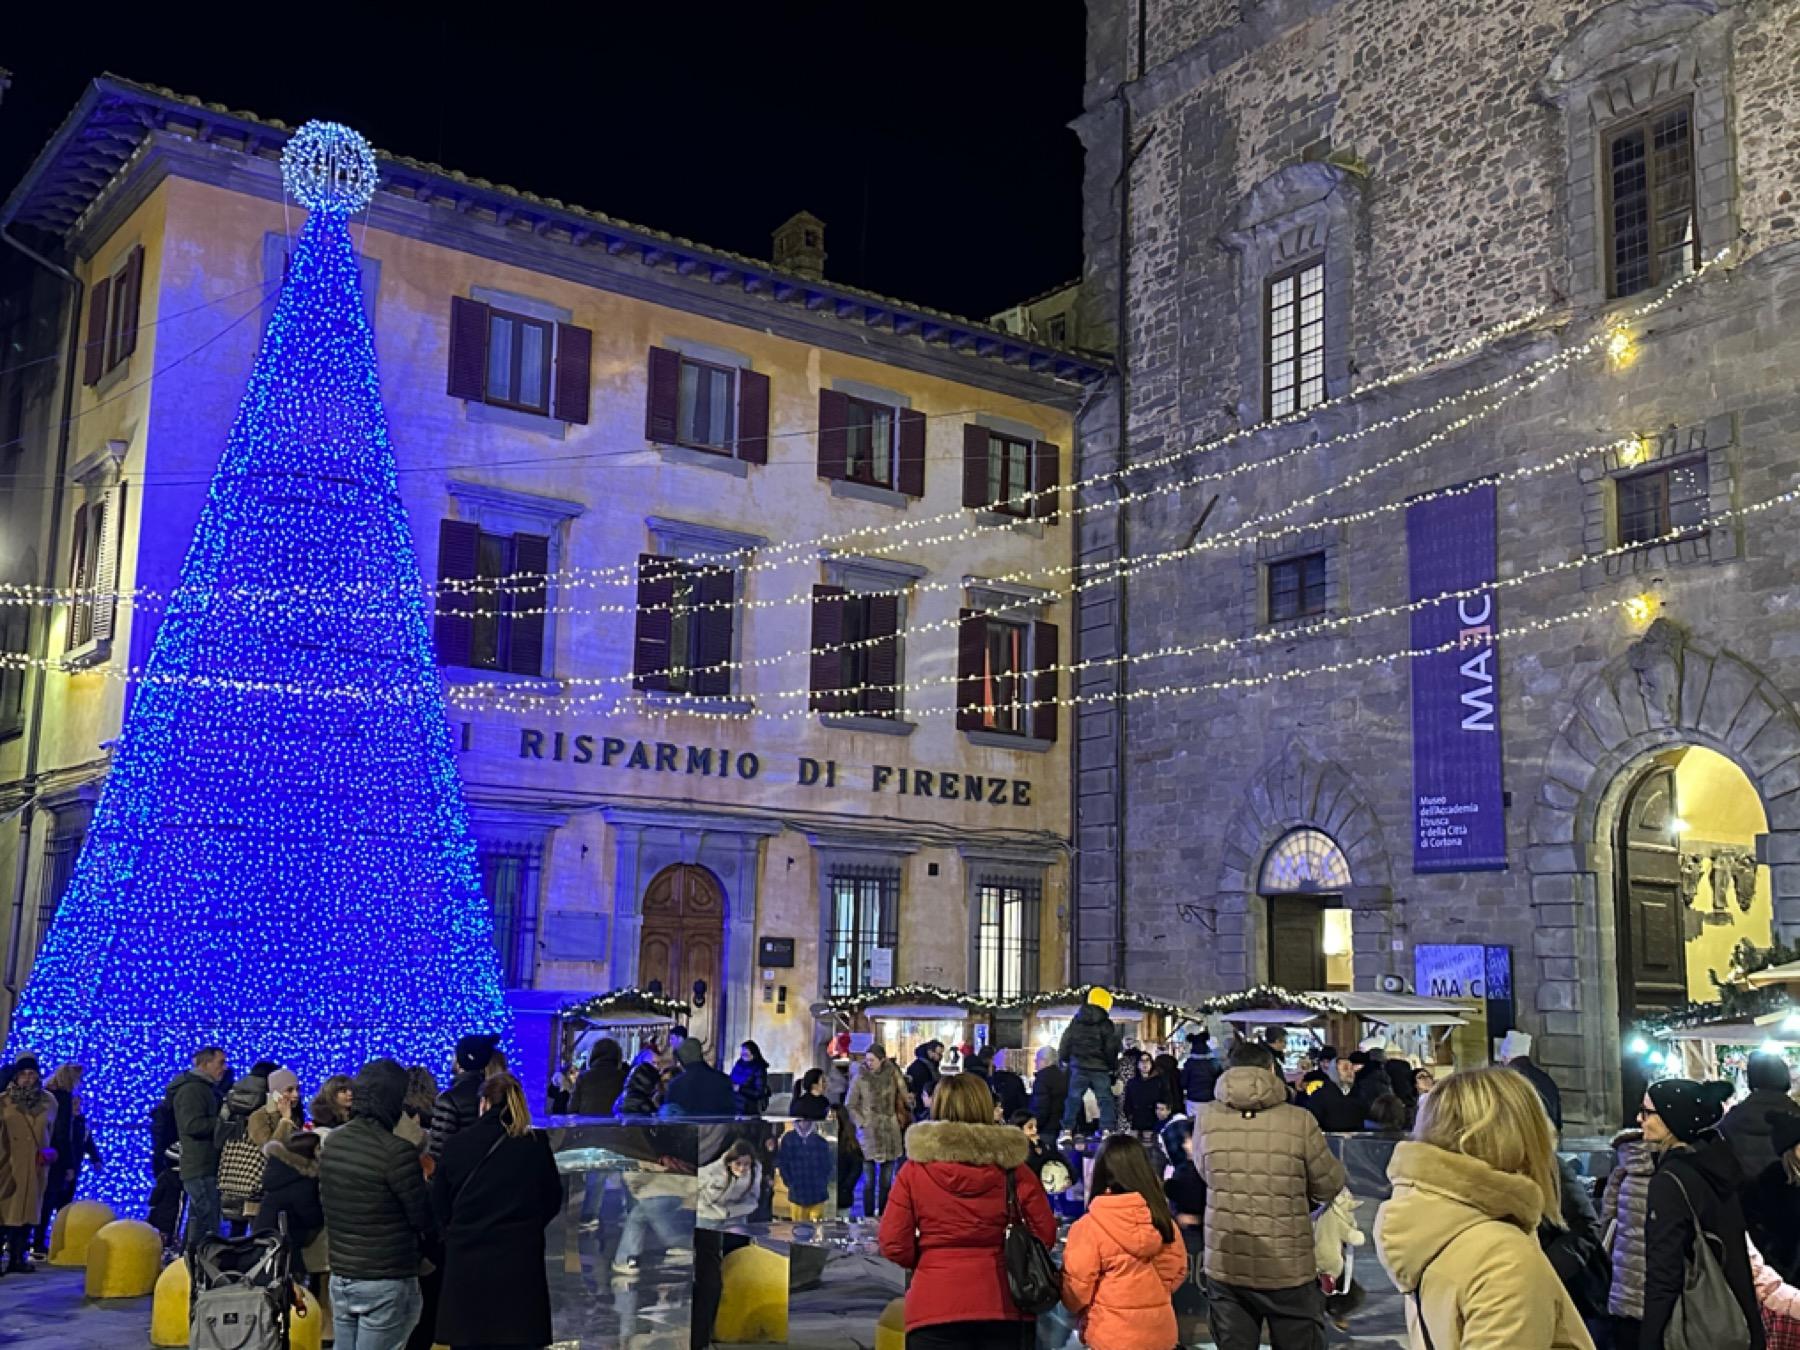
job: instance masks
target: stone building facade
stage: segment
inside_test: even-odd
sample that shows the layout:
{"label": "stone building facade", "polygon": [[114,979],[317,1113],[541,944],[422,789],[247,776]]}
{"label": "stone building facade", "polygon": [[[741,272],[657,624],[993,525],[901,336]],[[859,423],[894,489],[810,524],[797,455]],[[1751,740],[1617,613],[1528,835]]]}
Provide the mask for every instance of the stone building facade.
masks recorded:
{"label": "stone building facade", "polygon": [[[464,790],[529,1076],[549,1070],[546,1012],[586,996],[654,981],[683,998],[706,981],[695,1028],[728,1049],[753,1036],[779,1071],[807,1068],[830,1030],[811,1013],[820,997],[915,981],[1009,997],[1066,983],[1067,719],[1056,701],[1056,670],[1067,665],[1069,529],[1055,506],[1075,452],[1073,413],[1102,366],[1036,340],[836,285],[822,277],[822,225],[805,216],[785,270],[432,165],[383,153],[376,202],[355,229],[402,491],[426,580],[465,586],[439,595],[436,636]],[[31,261],[39,308],[63,293],[69,361],[42,363],[0,489],[0,518],[17,521],[0,582],[60,593],[10,626],[0,734],[0,874],[7,876],[3,1013],[11,1008],[68,880],[156,626],[155,596],[173,586],[280,283],[299,209],[284,201],[278,158],[290,130],[246,114],[111,78],[96,80],[0,212],[0,222],[78,285]]]}
{"label": "stone building facade", "polygon": [[[1800,933],[1800,654],[1793,488],[1800,374],[1800,92],[1800,8],[1777,0],[1089,0],[1084,303],[1087,329],[1116,341],[1123,383],[1087,409],[1083,440],[1078,627],[1076,961],[1078,973],[1180,998],[1254,985],[1282,963],[1292,900],[1269,878],[1268,859],[1314,830],[1335,846],[1300,891],[1350,913],[1355,987],[1413,985],[1419,944],[1484,944],[1511,950],[1516,1018],[1564,1086],[1571,1119],[1617,1124],[1623,1042],[1634,1019],[1708,986],[1696,935],[1728,922],[1755,942]],[[1505,813],[1504,871],[1415,872],[1412,697],[1406,500],[1497,477],[1497,670]],[[1718,755],[1755,789],[1727,844],[1700,849],[1661,777],[1715,763]],[[1698,913],[1691,887],[1652,875],[1656,867],[1700,869],[1714,855],[1721,888],[1733,858],[1756,878],[1736,915]]]}

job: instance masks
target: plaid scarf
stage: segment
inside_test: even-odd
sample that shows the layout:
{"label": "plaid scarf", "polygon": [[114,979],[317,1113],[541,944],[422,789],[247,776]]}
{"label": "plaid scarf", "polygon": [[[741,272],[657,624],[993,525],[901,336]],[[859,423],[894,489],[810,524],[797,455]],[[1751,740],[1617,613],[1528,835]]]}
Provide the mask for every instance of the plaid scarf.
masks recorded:
{"label": "plaid scarf", "polygon": [[49,1095],[39,1087],[28,1087],[16,1081],[8,1087],[7,1094],[12,1104],[23,1113],[32,1114],[42,1109],[45,1102],[49,1099]]}

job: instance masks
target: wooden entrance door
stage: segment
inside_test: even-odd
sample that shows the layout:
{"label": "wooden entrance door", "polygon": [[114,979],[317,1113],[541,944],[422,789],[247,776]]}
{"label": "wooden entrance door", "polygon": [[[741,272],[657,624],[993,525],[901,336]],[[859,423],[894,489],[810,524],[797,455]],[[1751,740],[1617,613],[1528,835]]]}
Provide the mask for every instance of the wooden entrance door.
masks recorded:
{"label": "wooden entrance door", "polygon": [[1685,921],[1680,884],[1679,838],[1670,828],[1679,815],[1674,770],[1664,765],[1649,770],[1631,789],[1622,812],[1617,841],[1617,939],[1621,1014],[1627,1028],[1644,1013],[1681,1005],[1688,1000]]}
{"label": "wooden entrance door", "polygon": [[707,989],[705,1007],[694,1010],[689,1023],[690,1033],[705,1040],[710,1054],[714,1049],[714,1016],[723,995],[720,986],[724,932],[724,900],[719,884],[707,869],[690,865],[673,865],[654,876],[643,896],[638,984],[647,988],[651,980],[660,980],[666,995],[692,1001],[695,981],[704,979]]}
{"label": "wooden entrance door", "polygon": [[1316,991],[1325,988],[1326,970],[1323,937],[1324,897],[1302,895],[1275,895],[1267,898],[1269,925],[1269,960],[1270,982],[1291,992]]}

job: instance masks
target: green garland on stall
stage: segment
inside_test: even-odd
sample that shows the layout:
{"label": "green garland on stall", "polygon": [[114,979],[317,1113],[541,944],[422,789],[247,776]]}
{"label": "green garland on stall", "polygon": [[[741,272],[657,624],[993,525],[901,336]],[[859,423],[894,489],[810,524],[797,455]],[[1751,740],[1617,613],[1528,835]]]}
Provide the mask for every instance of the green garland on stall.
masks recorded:
{"label": "green garland on stall", "polygon": [[914,983],[866,991],[857,994],[833,996],[822,1001],[822,1005],[833,1014],[853,1015],[892,1003],[943,1003],[966,1008],[971,1012],[992,1012],[1001,1006],[998,1001],[932,984]]}
{"label": "green garland on stall", "polygon": [[1184,1007],[1130,991],[1091,983],[1017,998],[999,1006],[1002,1012],[1028,1014],[1047,1007],[1071,1004],[1080,1005],[1086,1002],[1089,993],[1097,987],[1110,993],[1115,1003],[1126,1007],[1175,1018],[1192,1018],[1193,1013]]}
{"label": "green garland on stall", "polygon": [[1261,985],[1251,989],[1202,1001],[1196,1011],[1206,1015],[1228,1015],[1245,1011],[1296,1008],[1319,1014],[1346,1014],[1349,1010],[1342,1002],[1326,997],[1293,993],[1279,986]]}
{"label": "green garland on stall", "polygon": [[690,1012],[690,1005],[685,1001],[634,987],[599,994],[562,1008],[559,1015],[564,1018],[592,1018],[611,1013],[641,1012],[657,1017],[678,1019]]}

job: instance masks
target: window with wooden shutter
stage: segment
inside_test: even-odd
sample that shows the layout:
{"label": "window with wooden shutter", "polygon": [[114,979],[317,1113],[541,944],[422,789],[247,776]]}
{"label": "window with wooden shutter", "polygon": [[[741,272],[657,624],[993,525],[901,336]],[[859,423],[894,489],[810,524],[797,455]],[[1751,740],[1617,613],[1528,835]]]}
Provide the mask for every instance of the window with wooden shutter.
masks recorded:
{"label": "window with wooden shutter", "polygon": [[448,392],[451,397],[483,402],[486,395],[486,374],[488,362],[489,305],[460,296],[452,298],[448,376]]}
{"label": "window with wooden shutter", "polygon": [[896,486],[900,492],[915,498],[923,497],[925,492],[926,436],[927,421],[924,413],[911,409],[901,409],[898,413],[898,462]]}
{"label": "window with wooden shutter", "polygon": [[1034,739],[1050,742],[1057,740],[1059,716],[1058,698],[1059,632],[1056,625],[1040,621],[1033,624],[1031,632],[1033,667],[1030,691],[1031,708],[1027,724]]}
{"label": "window with wooden shutter", "polygon": [[978,730],[984,726],[984,668],[988,642],[988,618],[982,611],[961,609],[958,636],[957,699],[956,725],[959,730]]}
{"label": "window with wooden shutter", "polygon": [[531,413],[549,413],[550,406],[555,325],[547,321],[488,307],[488,335],[483,399],[489,404]]}
{"label": "window with wooden shutter", "polygon": [[563,422],[585,425],[589,420],[592,335],[591,330],[560,322],[556,327],[554,416]]}
{"label": "window with wooden shutter", "polygon": [[842,713],[846,705],[842,672],[845,654],[843,650],[847,590],[841,586],[815,585],[812,589],[811,622],[810,687],[809,707],[815,712]]}
{"label": "window with wooden shutter", "polygon": [[97,508],[99,514],[93,572],[91,636],[95,642],[109,642],[114,635],[116,618],[119,567],[124,518],[125,483],[119,482],[108,488]]}
{"label": "window with wooden shutter", "polygon": [[682,356],[679,360],[676,442],[686,447],[730,456],[734,447],[737,407],[735,369]]}
{"label": "window with wooden shutter", "polygon": [[90,386],[96,384],[107,371],[107,356],[111,287],[111,278],[102,278],[94,284],[89,294],[88,317],[84,348],[83,383]]}
{"label": "window with wooden shutter", "polygon": [[733,679],[731,667],[736,611],[736,571],[700,570],[696,589],[698,621],[695,667],[690,685],[691,692],[700,696],[723,697],[731,694]]}
{"label": "window with wooden shutter", "polygon": [[137,344],[145,251],[139,244],[131,250],[122,269],[115,275],[113,304],[114,314],[109,333],[109,369],[128,358],[135,350]]}
{"label": "window with wooden shutter", "polygon": [[862,598],[865,615],[865,640],[868,644],[864,667],[865,679],[860,701],[860,711],[869,716],[892,717],[898,713],[900,672],[899,651],[900,601],[898,596],[890,594],[872,594]]}
{"label": "window with wooden shutter", "polygon": [[440,522],[438,562],[438,588],[434,629],[434,639],[439,665],[463,667],[472,664],[473,612],[479,599],[471,589],[447,586],[447,583],[474,581],[477,574],[481,534],[473,523],[445,519]]}
{"label": "window with wooden shutter", "polygon": [[963,506],[986,510],[994,499],[989,496],[991,442],[992,436],[986,427],[970,424],[964,426],[963,468]]}
{"label": "window with wooden shutter", "polygon": [[1047,519],[1055,524],[1060,518],[1061,493],[1057,490],[1060,482],[1060,447],[1044,440],[1033,444],[1031,493],[1035,494],[1030,499],[1030,513],[1034,518]]}
{"label": "window with wooden shutter", "polygon": [[547,536],[518,533],[511,537],[511,573],[517,580],[503,598],[512,613],[503,654],[504,668],[514,674],[537,676],[543,675],[546,620],[545,612],[548,602],[549,540]]}
{"label": "window with wooden shutter", "polygon": [[767,464],[770,427],[770,381],[768,375],[742,368],[736,375],[739,392],[738,424],[736,445],[738,458],[746,463]]}
{"label": "window with wooden shutter", "polygon": [[818,476],[830,480],[845,480],[848,476],[848,440],[849,396],[835,390],[823,389],[819,393],[818,416]]}
{"label": "window with wooden shutter", "polygon": [[99,508],[84,503],[76,508],[73,522],[69,584],[72,593],[66,637],[66,650],[73,652],[86,645],[91,638],[92,616],[91,590],[94,564],[92,548],[95,537],[95,511]]}
{"label": "window with wooden shutter", "polygon": [[657,444],[676,444],[679,437],[680,386],[682,364],[680,354],[672,350],[652,347],[648,354],[646,420],[646,439]]}
{"label": "window with wooden shutter", "polygon": [[676,589],[683,570],[680,562],[650,554],[639,556],[633,664],[633,687],[643,691],[664,692],[671,690],[669,675]]}

